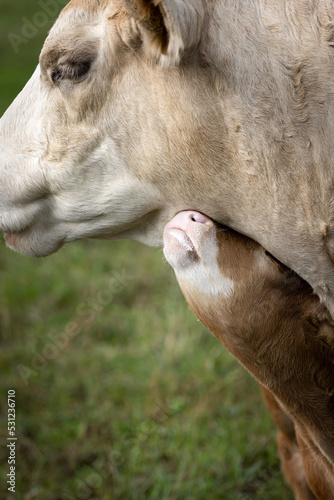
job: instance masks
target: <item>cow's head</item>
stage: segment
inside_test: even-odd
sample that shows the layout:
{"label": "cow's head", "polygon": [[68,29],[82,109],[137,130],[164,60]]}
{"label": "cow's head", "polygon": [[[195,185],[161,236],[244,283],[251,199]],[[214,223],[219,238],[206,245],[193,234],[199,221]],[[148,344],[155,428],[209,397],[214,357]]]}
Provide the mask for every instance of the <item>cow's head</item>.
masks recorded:
{"label": "cow's head", "polygon": [[[198,132],[207,126],[197,107],[199,99],[206,99],[198,72],[198,45],[204,20],[201,0],[178,2],[171,0],[72,0],[63,11],[50,33],[41,52],[40,63],[31,79],[0,121],[0,228],[4,233],[8,246],[22,253],[37,256],[47,255],[57,250],[63,243],[87,237],[110,238],[130,237],[152,245],[160,245],[165,223],[178,211],[189,207],[191,196],[180,172],[192,165],[198,152]],[[198,90],[190,82],[196,72]]]}

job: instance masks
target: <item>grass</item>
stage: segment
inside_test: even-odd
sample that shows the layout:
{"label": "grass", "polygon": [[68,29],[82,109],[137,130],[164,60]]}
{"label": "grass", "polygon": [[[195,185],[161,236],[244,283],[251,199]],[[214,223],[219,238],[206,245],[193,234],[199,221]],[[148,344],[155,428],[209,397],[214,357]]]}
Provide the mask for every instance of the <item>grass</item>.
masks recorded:
{"label": "grass", "polygon": [[[275,443],[275,429],[264,407],[257,384],[204,328],[187,307],[170,268],[164,262],[162,252],[128,241],[111,243],[88,241],[71,244],[47,259],[34,260],[10,252],[0,241],[0,342],[1,391],[0,406],[2,444],[7,442],[7,390],[16,389],[17,469],[16,495],[8,493],[6,483],[8,448],[0,447],[0,499],[35,500],[79,500],[83,499],[116,500],[292,500],[292,495],[282,479]],[[21,33],[23,16],[31,20],[39,7],[36,1],[2,0],[0,22],[0,107],[1,113],[22,86],[35,66],[46,28],[22,47],[18,55],[14,53],[6,35],[10,32]]]}

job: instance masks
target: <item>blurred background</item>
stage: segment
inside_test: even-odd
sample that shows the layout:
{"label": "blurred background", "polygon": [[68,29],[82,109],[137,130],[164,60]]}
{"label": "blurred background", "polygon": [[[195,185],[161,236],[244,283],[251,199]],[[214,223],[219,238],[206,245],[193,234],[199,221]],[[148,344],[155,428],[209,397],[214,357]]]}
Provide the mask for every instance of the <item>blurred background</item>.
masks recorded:
{"label": "blurred background", "polygon": [[[288,500],[292,497],[282,478],[276,451],[276,431],[264,407],[257,384],[196,319],[187,306],[161,250],[150,249],[131,241],[112,242],[81,241],[67,246],[51,257],[36,260],[15,254],[6,248],[1,236],[0,247],[0,338],[1,399],[0,499],[51,500],[99,499],[104,500],[219,500]],[[45,37],[65,0],[0,0],[0,116],[4,112],[33,72]],[[16,495],[7,492],[7,391],[16,390],[17,461],[16,466]]]}

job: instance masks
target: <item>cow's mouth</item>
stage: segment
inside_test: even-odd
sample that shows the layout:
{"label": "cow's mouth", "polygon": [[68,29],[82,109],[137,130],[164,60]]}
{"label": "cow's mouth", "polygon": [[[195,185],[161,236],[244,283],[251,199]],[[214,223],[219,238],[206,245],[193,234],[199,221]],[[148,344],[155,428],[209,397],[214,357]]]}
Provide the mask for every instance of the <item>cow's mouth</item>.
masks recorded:
{"label": "cow's mouth", "polygon": [[8,248],[24,255],[35,257],[45,257],[57,251],[64,243],[64,238],[62,238],[57,234],[53,235],[50,231],[45,231],[45,228],[34,225],[20,231],[4,231],[3,233],[5,242]]}
{"label": "cow's mouth", "polygon": [[14,247],[17,242],[17,240],[23,237],[27,234],[28,230],[29,229],[24,229],[24,230],[16,232],[5,232],[3,233],[4,239],[6,243],[9,247]]}
{"label": "cow's mouth", "polygon": [[29,238],[33,234],[37,221],[33,220],[18,229],[11,230],[6,228],[3,232],[4,239],[7,245],[11,248],[15,250],[15,245],[20,244],[21,240]]}

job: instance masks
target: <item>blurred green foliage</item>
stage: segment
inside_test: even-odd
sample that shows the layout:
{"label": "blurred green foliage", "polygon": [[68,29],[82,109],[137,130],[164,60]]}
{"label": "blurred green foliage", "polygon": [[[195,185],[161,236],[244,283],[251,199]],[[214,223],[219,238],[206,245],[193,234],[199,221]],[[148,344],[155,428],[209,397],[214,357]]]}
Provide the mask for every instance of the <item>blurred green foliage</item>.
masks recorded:
{"label": "blurred green foliage", "polygon": [[66,0],[26,0],[22,3],[17,0],[0,0],[0,74],[1,78],[0,85],[0,116],[5,111],[9,104],[22,89],[38,63],[38,57],[46,35],[58,15],[50,13],[54,10],[59,12],[61,7],[67,4]]}
{"label": "blurred green foliage", "polygon": [[[15,500],[72,500],[76,499],[155,500],[288,500],[292,497],[281,476],[275,443],[275,430],[265,409],[255,382],[205,329],[188,309],[171,270],[164,261],[162,252],[131,242],[80,242],[69,245],[47,259],[34,260],[10,252],[0,241],[0,274],[1,396],[0,400],[2,445],[0,451],[0,500],[15,497],[7,491],[7,390],[16,389],[17,460]],[[39,51],[53,18],[15,52],[8,36],[11,32],[20,36],[26,20],[32,21],[41,8],[36,0],[0,0],[0,114],[4,111],[23,86],[37,64]]]}

